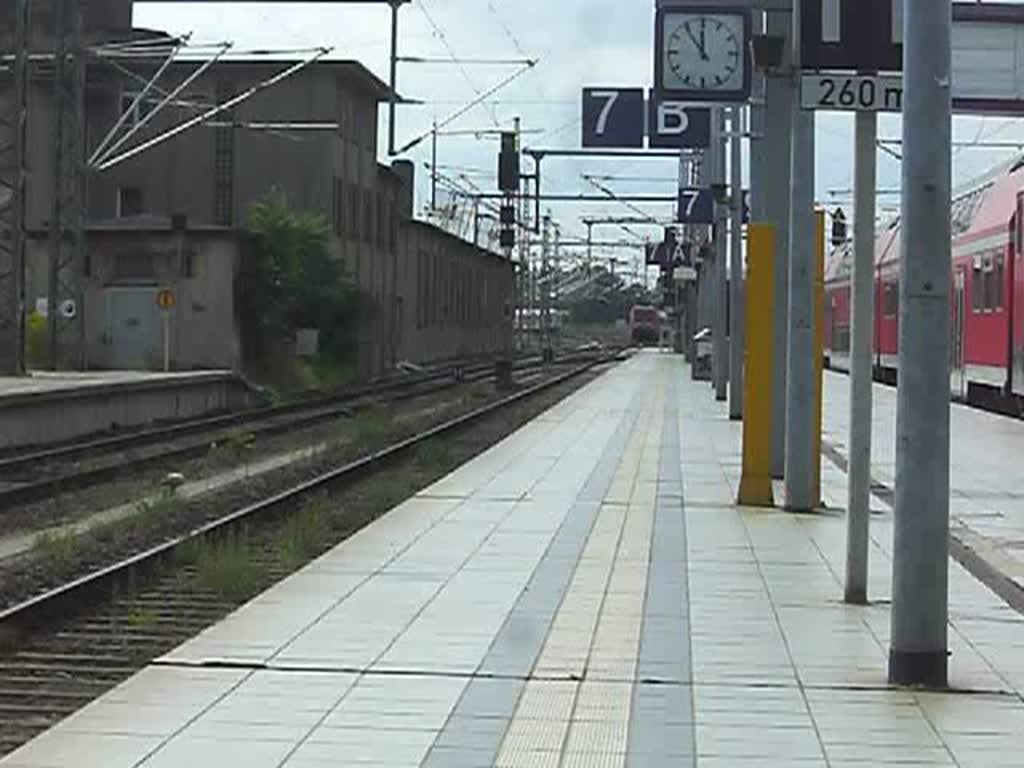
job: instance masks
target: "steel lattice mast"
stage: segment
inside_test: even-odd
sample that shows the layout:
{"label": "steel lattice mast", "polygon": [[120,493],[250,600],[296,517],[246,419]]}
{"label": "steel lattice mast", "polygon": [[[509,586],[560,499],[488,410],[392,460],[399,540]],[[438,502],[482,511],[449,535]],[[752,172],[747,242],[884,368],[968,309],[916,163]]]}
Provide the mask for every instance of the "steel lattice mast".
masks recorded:
{"label": "steel lattice mast", "polygon": [[26,138],[28,87],[28,60],[29,0],[15,0],[15,18],[13,42],[14,63],[5,71],[0,68],[0,83],[4,83],[6,95],[0,103],[0,375],[21,374],[24,369],[24,311]]}
{"label": "steel lattice mast", "polygon": [[85,256],[85,211],[86,189],[85,156],[85,56],[83,44],[81,11],[77,0],[55,0],[53,107],[53,208],[50,222],[48,315],[49,360],[50,368],[85,368],[82,286]]}

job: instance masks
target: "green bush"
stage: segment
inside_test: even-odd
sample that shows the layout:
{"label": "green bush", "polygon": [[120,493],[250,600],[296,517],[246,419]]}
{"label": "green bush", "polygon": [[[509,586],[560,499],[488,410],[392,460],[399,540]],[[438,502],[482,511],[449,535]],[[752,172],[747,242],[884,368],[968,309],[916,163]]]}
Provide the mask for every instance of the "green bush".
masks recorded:
{"label": "green bush", "polygon": [[294,210],[277,194],[268,198],[249,210],[248,227],[252,235],[252,243],[239,271],[237,295],[247,363],[264,363],[293,340],[297,330],[304,328],[319,329],[321,365],[335,366],[347,362],[354,356],[357,318],[357,292],[340,262],[332,258],[330,228],[324,216]]}
{"label": "green bush", "polygon": [[205,539],[199,543],[196,555],[196,585],[201,589],[209,591],[231,601],[242,601],[259,592],[263,578],[261,565],[257,560],[257,551],[249,541],[245,532],[238,533],[232,532],[216,539]]}
{"label": "green bush", "polygon": [[47,334],[48,326],[47,319],[37,312],[33,310],[26,319],[25,338],[25,346],[26,362],[30,367],[39,368],[45,366],[48,360],[48,339]]}
{"label": "green bush", "polygon": [[296,570],[324,550],[329,541],[331,530],[329,518],[331,506],[330,500],[325,494],[312,499],[297,513],[288,518],[279,537],[279,549],[282,562],[288,570]]}

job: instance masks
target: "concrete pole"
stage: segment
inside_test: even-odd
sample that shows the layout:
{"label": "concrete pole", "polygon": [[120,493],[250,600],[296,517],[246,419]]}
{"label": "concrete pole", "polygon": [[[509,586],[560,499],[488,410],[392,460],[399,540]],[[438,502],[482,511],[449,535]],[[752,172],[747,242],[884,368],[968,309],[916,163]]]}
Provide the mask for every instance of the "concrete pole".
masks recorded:
{"label": "concrete pole", "polygon": [[845,582],[845,601],[856,604],[867,604],[871,471],[872,410],[872,342],[874,318],[874,258],[875,240],[877,115],[873,112],[857,112],[855,119],[856,133],[855,152],[854,262],[852,288],[852,330],[850,354],[850,405],[847,528],[847,552]]}
{"label": "concrete pole", "polygon": [[950,444],[950,391],[949,387],[951,246],[950,208],[951,186],[951,4],[924,0],[905,0],[901,266],[899,336],[899,382],[897,416],[896,484],[889,681],[896,684],[946,687],[948,680],[948,563]]}
{"label": "concrete pole", "polygon": [[[714,277],[712,338],[713,350],[713,383],[717,401],[724,402],[727,398],[729,356],[726,330],[727,318],[726,221],[721,207],[716,203],[713,209],[713,241],[715,266]],[[711,184],[724,184],[726,180],[725,166],[726,162],[724,120],[724,108],[713,108],[712,113],[711,161],[710,176]]]}
{"label": "concrete pole", "polygon": [[743,416],[744,299],[743,252],[743,213],[744,207],[742,169],[742,134],[743,130],[742,109],[739,105],[732,108],[732,126],[730,142],[730,186],[731,194],[730,217],[730,322],[729,355],[730,359],[729,398],[729,412],[731,420],[741,420]]}
{"label": "concrete pole", "polygon": [[[814,285],[815,267],[814,170],[815,124],[814,111],[801,109],[797,87],[792,87],[790,103],[793,115],[792,136],[790,236],[788,338],[786,396],[786,431],[784,473],[785,483],[785,507],[792,511],[805,512],[813,510],[821,500],[814,498],[815,462],[821,458],[813,455],[814,403]],[[799,16],[800,0],[796,1],[793,17],[793,57],[795,70],[799,71]]]}
{"label": "concrete pole", "polygon": [[784,472],[786,421],[786,397],[788,330],[788,281],[790,210],[791,149],[793,82],[786,72],[791,64],[792,11],[770,11],[766,13],[768,34],[786,38],[781,73],[766,76],[765,99],[764,182],[755,188],[755,201],[758,188],[766,190],[764,204],[765,217],[775,228],[775,242],[774,349],[772,427],[772,477],[782,479]]}

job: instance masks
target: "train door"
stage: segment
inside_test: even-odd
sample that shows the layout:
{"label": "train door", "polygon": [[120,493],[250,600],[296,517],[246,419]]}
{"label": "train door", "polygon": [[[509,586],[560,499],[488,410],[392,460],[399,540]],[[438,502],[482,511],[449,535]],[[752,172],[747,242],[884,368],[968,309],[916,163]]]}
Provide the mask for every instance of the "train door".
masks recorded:
{"label": "train door", "polygon": [[966,383],[965,326],[966,312],[965,299],[966,271],[961,268],[956,271],[954,286],[953,319],[951,347],[952,356],[951,365],[952,372],[951,379],[951,388],[954,396],[962,398],[966,397]]}

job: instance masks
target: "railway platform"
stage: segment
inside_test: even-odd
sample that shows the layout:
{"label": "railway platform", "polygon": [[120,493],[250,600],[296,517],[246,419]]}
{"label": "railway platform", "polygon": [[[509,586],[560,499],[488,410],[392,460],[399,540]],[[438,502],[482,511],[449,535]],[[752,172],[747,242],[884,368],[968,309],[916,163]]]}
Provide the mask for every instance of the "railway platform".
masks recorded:
{"label": "railway platform", "polygon": [[[860,768],[864,766],[1019,766],[1024,717],[1024,619],[959,565],[951,562],[951,693],[893,689],[886,684],[891,518],[883,509],[873,523],[871,606],[841,604],[845,522],[838,511],[802,516],[733,504],[740,467],[740,429],[705,384],[692,382],[679,357],[651,352],[617,366],[486,452],[399,506],[296,574],[0,762],[1,768],[178,768],[189,765],[265,767],[535,768],[704,766],[708,768]],[[845,476],[831,461],[822,473],[827,500],[843,497]],[[841,405],[829,406],[829,430],[839,433]],[[840,403],[837,380],[829,379],[828,401]]]}
{"label": "railway platform", "polygon": [[[964,557],[996,588],[1002,587],[1006,597],[1024,611],[1024,493],[1021,488],[1022,472],[1020,457],[1024,455],[1024,422],[954,402],[951,408],[951,539],[955,552]],[[890,514],[894,499],[897,389],[876,383],[873,389],[872,470],[874,485],[873,508]],[[824,421],[823,441],[826,471],[835,472],[845,467],[849,426],[849,378],[844,374],[827,372],[825,380]],[[845,508],[845,487],[840,487],[840,495],[831,499],[835,507]]]}
{"label": "railway platform", "polygon": [[244,382],[230,371],[177,372],[163,373],[121,371],[78,373],[35,372],[25,377],[0,377],[0,450],[60,442],[115,429],[137,427],[163,420],[171,421],[241,408],[250,402],[251,394]]}

